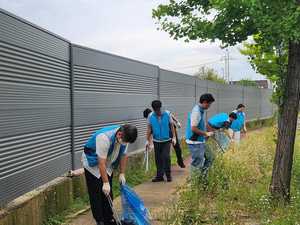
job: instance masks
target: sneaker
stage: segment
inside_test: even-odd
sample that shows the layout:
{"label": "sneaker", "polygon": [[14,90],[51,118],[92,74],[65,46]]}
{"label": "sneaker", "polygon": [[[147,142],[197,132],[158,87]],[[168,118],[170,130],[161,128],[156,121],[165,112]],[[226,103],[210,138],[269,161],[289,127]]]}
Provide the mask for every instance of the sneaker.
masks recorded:
{"label": "sneaker", "polygon": [[104,222],[97,222],[97,225],[105,225]]}
{"label": "sneaker", "polygon": [[164,178],[162,177],[154,177],[156,178],[152,179],[152,182],[157,182],[164,181]]}
{"label": "sneaker", "polygon": [[185,167],[184,163],[178,163],[178,164],[181,168],[185,168],[186,166]]}
{"label": "sneaker", "polygon": [[170,182],[172,181],[172,177],[171,176],[167,176],[167,181]]}

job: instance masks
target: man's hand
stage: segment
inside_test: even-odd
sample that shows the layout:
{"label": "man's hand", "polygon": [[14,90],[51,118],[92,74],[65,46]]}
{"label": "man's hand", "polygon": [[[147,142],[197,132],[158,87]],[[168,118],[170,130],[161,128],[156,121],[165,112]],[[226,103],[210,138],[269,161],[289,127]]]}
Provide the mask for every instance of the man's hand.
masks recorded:
{"label": "man's hand", "polygon": [[175,146],[177,142],[176,139],[176,137],[173,137],[172,140],[172,145]]}
{"label": "man's hand", "polygon": [[179,129],[182,127],[182,126],[180,122],[178,120],[177,125]]}
{"label": "man's hand", "polygon": [[102,190],[105,196],[109,195],[110,191],[110,186],[109,182],[107,182],[103,183],[103,185]]}
{"label": "man's hand", "polygon": [[145,144],[146,148],[150,149],[148,148],[150,148],[150,144],[148,140],[146,140]]}
{"label": "man's hand", "polygon": [[248,132],[247,131],[245,126],[244,129],[244,133]]}
{"label": "man's hand", "polygon": [[125,185],[126,180],[125,179],[125,174],[122,174],[122,172],[119,176],[119,183],[122,183],[120,184]]}
{"label": "man's hand", "polygon": [[212,132],[206,132],[206,136],[209,137],[213,137],[214,135],[214,133]]}

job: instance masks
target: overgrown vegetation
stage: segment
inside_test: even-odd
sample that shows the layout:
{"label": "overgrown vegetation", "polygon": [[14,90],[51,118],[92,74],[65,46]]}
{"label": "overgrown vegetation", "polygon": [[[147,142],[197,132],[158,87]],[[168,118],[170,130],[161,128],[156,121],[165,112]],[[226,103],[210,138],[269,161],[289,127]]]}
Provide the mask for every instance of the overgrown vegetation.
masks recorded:
{"label": "overgrown vegetation", "polygon": [[287,204],[273,200],[269,193],[269,185],[271,180],[272,170],[276,148],[276,144],[273,138],[277,136],[277,130],[274,126],[260,131],[250,132],[245,139],[243,139],[239,145],[235,145],[228,148],[225,154],[218,153],[215,163],[210,171],[206,182],[201,182],[197,189],[192,189],[189,181],[178,188],[179,200],[172,210],[169,208],[163,208],[162,215],[163,224],[241,224],[249,223],[270,224],[300,224],[300,218],[300,138],[299,133],[296,138],[291,184],[291,202]]}

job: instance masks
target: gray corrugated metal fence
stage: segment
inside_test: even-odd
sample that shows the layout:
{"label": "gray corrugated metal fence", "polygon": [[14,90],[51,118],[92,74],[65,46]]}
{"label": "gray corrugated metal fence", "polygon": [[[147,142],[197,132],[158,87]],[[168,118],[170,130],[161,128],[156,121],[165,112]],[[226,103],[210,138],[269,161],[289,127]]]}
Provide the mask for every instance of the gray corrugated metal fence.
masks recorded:
{"label": "gray corrugated metal fence", "polygon": [[[137,141],[130,146],[129,153],[144,147],[146,132],[146,122],[141,112],[147,107],[151,108],[150,103],[155,99],[160,99],[163,103],[163,107],[169,110],[181,121],[182,125],[186,127],[187,117],[191,109],[199,99],[200,94],[211,92],[217,100],[207,112],[207,119],[221,112],[229,113],[240,103],[244,103],[246,107],[246,118],[251,119],[272,116],[274,112],[274,107],[269,101],[273,90],[262,90],[257,88],[215,83],[184,74],[174,72],[161,69],[157,66],[145,63],[76,45],[52,33],[0,9],[0,142],[0,206],[13,199],[63,174],[82,167],[80,160],[84,144],[93,133],[99,129],[108,125],[120,125],[126,123],[132,123],[137,126],[139,133]],[[178,130],[180,137],[185,135],[185,128]]]}

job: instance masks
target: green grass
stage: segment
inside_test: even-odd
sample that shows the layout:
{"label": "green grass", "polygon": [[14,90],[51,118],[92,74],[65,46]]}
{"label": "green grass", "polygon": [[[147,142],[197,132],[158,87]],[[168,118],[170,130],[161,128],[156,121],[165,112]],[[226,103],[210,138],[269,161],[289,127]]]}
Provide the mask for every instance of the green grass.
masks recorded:
{"label": "green grass", "polygon": [[225,154],[217,153],[217,157],[215,162],[208,175],[208,185],[203,182],[195,189],[192,189],[189,181],[178,188],[180,195],[180,199],[177,204],[173,206],[172,212],[168,211],[170,216],[161,223],[165,224],[199,224],[203,223],[210,224],[243,224],[247,223],[272,224],[300,224],[300,138],[298,133],[295,143],[291,185],[291,200],[290,204],[286,204],[272,200],[269,191],[269,186],[271,178],[274,158],[276,149],[276,144],[273,139],[278,130],[272,127],[259,132],[258,131],[250,132],[244,140],[238,145],[231,146]]}

